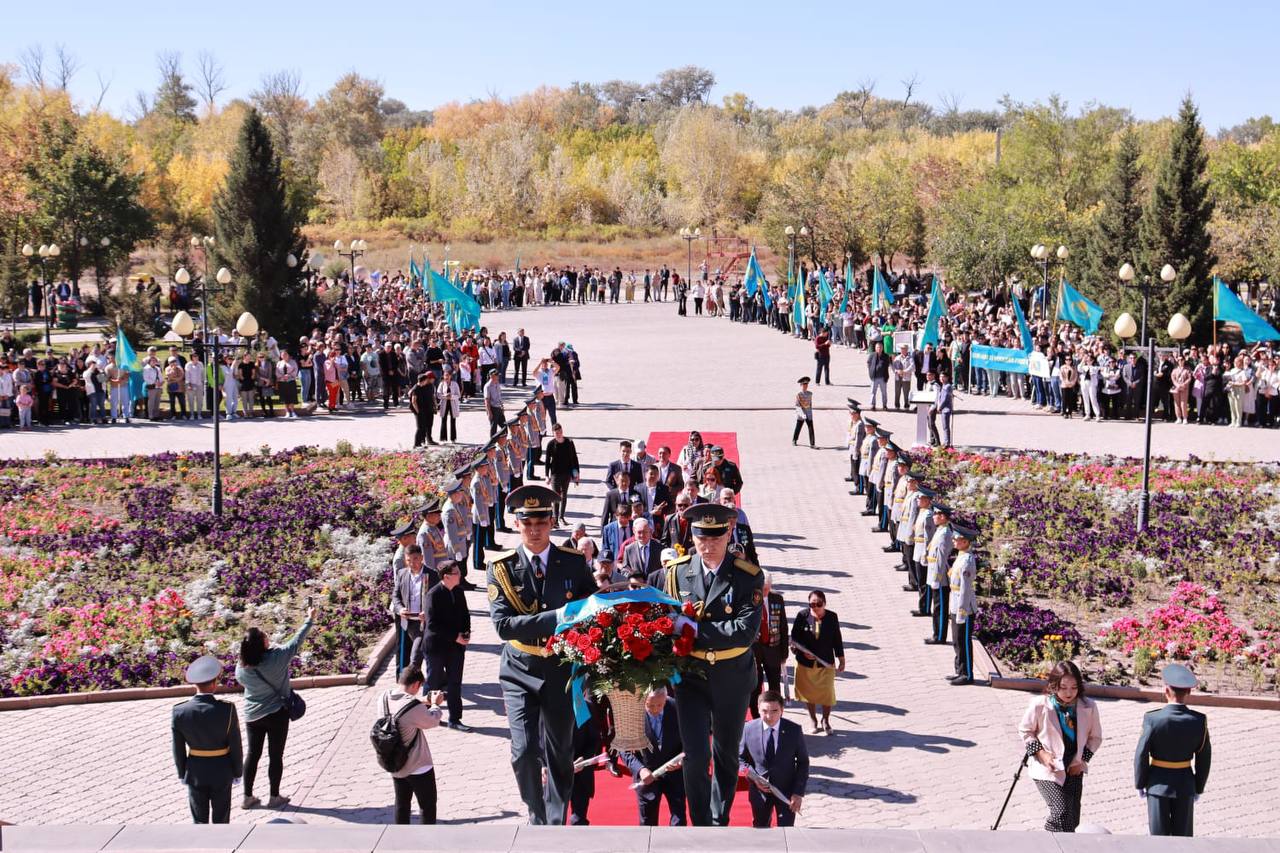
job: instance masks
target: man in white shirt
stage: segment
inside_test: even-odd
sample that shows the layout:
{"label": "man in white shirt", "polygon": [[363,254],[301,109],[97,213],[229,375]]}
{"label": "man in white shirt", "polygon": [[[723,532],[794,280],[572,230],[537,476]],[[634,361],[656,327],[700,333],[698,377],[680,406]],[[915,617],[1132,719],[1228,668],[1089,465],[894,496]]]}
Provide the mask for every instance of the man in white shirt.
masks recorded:
{"label": "man in white shirt", "polygon": [[148,419],[154,421],[159,420],[162,385],[162,371],[155,355],[150,355],[147,360],[142,372],[147,396],[147,405]]}
{"label": "man in white shirt", "polygon": [[193,353],[185,368],[185,388],[187,408],[192,417],[198,418],[203,416],[205,411],[205,398],[206,380],[205,367],[198,354]]}

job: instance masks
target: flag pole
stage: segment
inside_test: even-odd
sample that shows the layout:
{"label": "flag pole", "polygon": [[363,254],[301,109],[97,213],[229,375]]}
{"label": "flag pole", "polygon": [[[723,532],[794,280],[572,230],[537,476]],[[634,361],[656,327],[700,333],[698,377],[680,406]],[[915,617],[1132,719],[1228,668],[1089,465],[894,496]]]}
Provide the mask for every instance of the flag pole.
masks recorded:
{"label": "flag pole", "polygon": [[1064,278],[1060,277],[1055,308],[1055,312],[1051,326],[1051,337],[1056,337],[1056,327],[1061,311],[1063,292],[1063,286]]}

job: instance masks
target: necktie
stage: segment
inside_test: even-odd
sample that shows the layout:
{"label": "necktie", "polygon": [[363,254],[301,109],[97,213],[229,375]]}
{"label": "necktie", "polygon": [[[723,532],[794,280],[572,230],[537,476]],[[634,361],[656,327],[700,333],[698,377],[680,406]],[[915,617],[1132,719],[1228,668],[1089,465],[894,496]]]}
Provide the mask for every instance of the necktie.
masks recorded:
{"label": "necktie", "polygon": [[647,545],[643,545],[641,551],[641,555],[642,559],[641,563],[643,568],[647,568],[648,564],[648,554],[649,550]]}
{"label": "necktie", "polygon": [[541,558],[539,555],[533,555],[532,560],[534,570],[535,578],[541,581],[544,577],[544,570]]}
{"label": "necktie", "polygon": [[775,735],[775,729],[769,728],[764,756],[764,761],[766,770],[771,769],[776,754]]}

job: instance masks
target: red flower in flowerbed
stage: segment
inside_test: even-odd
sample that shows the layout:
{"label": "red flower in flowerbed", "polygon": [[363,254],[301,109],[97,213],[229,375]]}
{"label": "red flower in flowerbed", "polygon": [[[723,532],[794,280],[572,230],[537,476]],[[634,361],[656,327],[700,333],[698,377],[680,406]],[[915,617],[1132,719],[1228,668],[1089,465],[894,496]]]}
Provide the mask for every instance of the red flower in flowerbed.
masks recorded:
{"label": "red flower in flowerbed", "polygon": [[600,695],[614,689],[641,693],[652,686],[666,683],[683,665],[693,648],[694,628],[686,625],[682,633],[676,634],[675,617],[679,614],[674,607],[662,603],[620,601],[591,615],[551,638],[546,647],[550,653],[585,670],[590,691]]}

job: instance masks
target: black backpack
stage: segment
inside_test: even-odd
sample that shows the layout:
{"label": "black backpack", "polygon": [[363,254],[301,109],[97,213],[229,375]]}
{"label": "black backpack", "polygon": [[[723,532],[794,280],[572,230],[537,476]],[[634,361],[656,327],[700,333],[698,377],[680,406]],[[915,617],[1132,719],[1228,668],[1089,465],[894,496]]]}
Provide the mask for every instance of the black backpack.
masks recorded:
{"label": "black backpack", "polygon": [[408,711],[422,703],[416,698],[407,703],[394,714],[389,711],[389,690],[382,695],[382,716],[373,724],[370,737],[379,765],[388,772],[395,773],[403,768],[421,732],[417,732],[413,740],[409,744],[405,744],[400,734],[398,723],[400,718]]}

